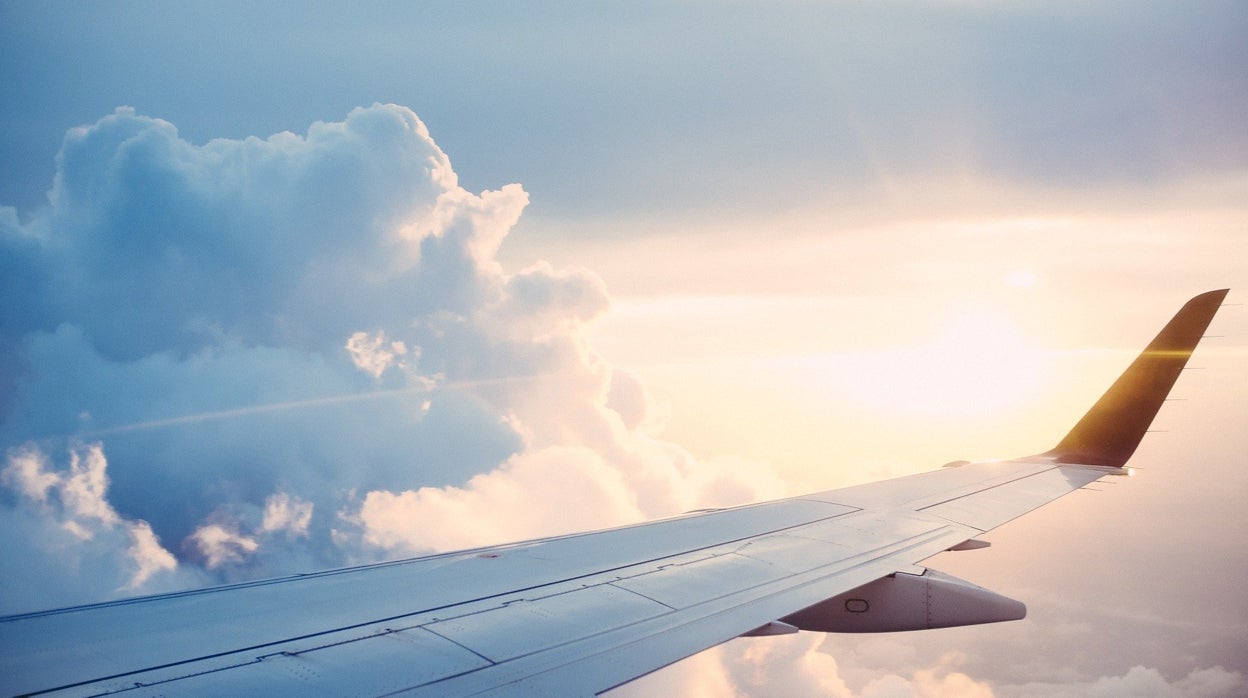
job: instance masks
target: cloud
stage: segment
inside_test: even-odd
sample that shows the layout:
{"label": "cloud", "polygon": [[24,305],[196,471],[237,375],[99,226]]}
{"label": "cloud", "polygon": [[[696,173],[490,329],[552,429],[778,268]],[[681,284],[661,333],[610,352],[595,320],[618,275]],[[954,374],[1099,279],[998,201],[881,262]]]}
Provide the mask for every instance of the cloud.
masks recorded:
{"label": "cloud", "polygon": [[424,488],[396,493],[378,490],[367,494],[358,515],[364,541],[393,551],[412,552],[469,548],[518,537],[528,538],[572,532],[577,527],[599,528],[643,518],[634,500],[635,494],[621,474],[593,451],[582,447],[554,447],[516,456],[496,470],[472,478],[463,488]]}
{"label": "cloud", "polygon": [[314,506],[314,502],[307,502],[283,492],[279,492],[267,497],[261,527],[264,532],[286,531],[290,536],[306,536]]}
{"label": "cloud", "polygon": [[406,346],[402,341],[387,342],[383,331],[371,336],[366,332],[355,332],[348,338],[346,348],[357,368],[377,378],[389,368],[395,365],[402,367],[402,357],[408,353]]}
{"label": "cloud", "polygon": [[188,537],[187,542],[202,558],[207,569],[213,570],[227,564],[240,563],[258,549],[259,544],[255,538],[243,535],[236,530],[221,524],[206,524],[195,531]]}
{"label": "cloud", "polygon": [[819,649],[824,639],[821,634],[801,633],[794,635],[760,638],[738,639],[626,685],[609,694],[616,698],[647,695],[686,695],[685,690],[711,686],[716,692],[703,695],[760,696],[826,696],[830,698],[935,698],[952,695],[990,698],[995,694],[988,683],[974,679],[958,670],[962,656],[950,651],[928,666],[899,665],[891,670],[873,673],[869,679],[855,683],[848,678],[839,659]]}
{"label": "cloud", "polygon": [[[355,109],[342,122],[317,122],[304,133],[190,144],[171,123],[122,108],[65,136],[48,205],[23,222],[8,208],[0,216],[6,276],[0,354],[3,383],[0,444],[11,451],[0,512],[17,523],[8,535],[89,577],[99,565],[116,584],[91,587],[73,599],[99,599],[180,582],[231,581],[601,526],[781,494],[784,485],[768,470],[729,459],[702,460],[654,436],[650,399],[637,377],[609,365],[589,346],[584,329],[611,306],[604,282],[585,268],[558,269],[540,260],[508,272],[495,256],[529,200],[518,184],[476,194],[461,188],[448,159],[413,112],[391,104]],[[72,541],[107,538],[126,564],[88,554]],[[67,596],[38,597],[33,577],[14,568],[15,583],[33,590],[26,604],[55,605]],[[44,454],[64,450],[70,462],[56,469]]]}
{"label": "cloud", "polygon": [[1238,672],[1229,671],[1219,666],[1194,670],[1185,676],[1175,680],[1168,679],[1157,669],[1136,665],[1122,675],[1100,677],[1089,681],[1069,684],[1039,682],[1016,686],[1006,686],[1002,688],[1001,695],[1045,695],[1059,698],[1133,696],[1144,698],[1211,698],[1243,695],[1248,688],[1248,680]]}
{"label": "cloud", "polygon": [[147,521],[123,518],[109,503],[105,458],[99,444],[74,446],[68,453],[68,462],[58,468],[47,455],[33,445],[8,451],[0,481],[17,499],[0,505],[0,542],[6,550],[0,561],[6,592],[0,600],[0,614],[38,609],[49,605],[68,605],[147,590],[176,588],[202,581],[195,573],[181,570],[174,555],[164,548]]}
{"label": "cloud", "polygon": [[[1242,674],[1216,666],[1194,670],[1176,679],[1167,678],[1160,670],[1137,665],[1118,676],[1071,677],[1067,680],[1018,684],[976,678],[967,666],[969,655],[947,649],[929,661],[904,651],[905,640],[913,634],[894,636],[891,644],[902,652],[876,658],[888,660],[889,666],[862,666],[854,653],[830,654],[822,635],[808,633],[784,636],[737,639],[618,688],[609,694],[614,698],[651,695],[720,695],[744,697],[789,696],[823,696],[843,698],[937,698],[951,695],[990,698],[994,696],[1137,696],[1153,698],[1227,698],[1243,694],[1248,684]],[[865,639],[869,636],[844,636],[850,639]]]}

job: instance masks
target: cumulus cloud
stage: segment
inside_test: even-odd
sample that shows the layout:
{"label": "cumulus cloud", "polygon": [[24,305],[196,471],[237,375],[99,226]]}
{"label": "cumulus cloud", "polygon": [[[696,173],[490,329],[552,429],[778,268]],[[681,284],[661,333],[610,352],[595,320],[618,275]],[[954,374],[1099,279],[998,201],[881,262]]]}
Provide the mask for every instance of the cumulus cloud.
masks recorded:
{"label": "cumulus cloud", "polygon": [[[192,144],[171,123],[124,108],[66,134],[46,206],[20,221],[12,208],[0,208],[0,291],[0,446],[10,449],[0,513],[15,524],[0,531],[0,545],[45,551],[50,560],[77,564],[84,578],[102,565],[120,582],[73,596],[75,601],[162,588],[160,584],[229,581],[619,523],[782,494],[784,485],[767,469],[726,459],[702,461],[656,436],[649,396],[635,377],[606,363],[587,342],[584,327],[610,308],[609,293],[595,273],[537,262],[511,272],[495,256],[529,200],[519,184],[474,194],[461,187],[448,159],[413,112],[395,105],[374,105],[299,133]],[[72,543],[89,539],[123,551],[124,566]],[[14,585],[38,589],[29,573],[7,564]],[[56,605],[68,597],[33,593],[29,605]],[[69,453],[65,466],[52,468],[45,453]]]}
{"label": "cumulus cloud", "polygon": [[107,464],[99,443],[74,446],[68,453],[68,462],[59,467],[38,447],[31,445],[9,451],[0,480],[17,499],[0,509],[6,540],[5,554],[0,557],[0,578],[5,579],[5,594],[0,597],[0,613],[31,610],[52,602],[67,604],[132,593],[139,590],[173,588],[201,580],[180,570],[175,556],[164,548],[147,521],[123,518],[108,502]]}
{"label": "cumulus cloud", "polygon": [[277,492],[266,499],[261,529],[266,532],[284,531],[293,536],[306,536],[315,503],[305,501],[284,492]]}
{"label": "cumulus cloud", "polygon": [[367,332],[355,332],[347,339],[346,348],[357,368],[377,378],[387,369],[396,364],[402,366],[402,357],[408,353],[406,345],[401,341],[388,342],[383,331],[370,336]]}
{"label": "cumulus cloud", "polygon": [[1004,686],[1001,695],[1043,695],[1057,698],[1135,696],[1141,698],[1211,698],[1239,696],[1248,691],[1248,682],[1242,674],[1227,670],[1219,666],[1194,670],[1187,675],[1174,680],[1169,679],[1158,669],[1136,665],[1120,676],[1106,676],[1078,683],[1058,683],[1038,682],[1015,686]]}
{"label": "cumulus cloud", "polygon": [[[788,696],[825,696],[839,698],[939,698],[946,696],[989,698],[996,696],[1105,696],[1136,696],[1152,698],[1228,698],[1245,694],[1248,684],[1243,675],[1217,666],[1193,670],[1185,675],[1170,679],[1160,670],[1137,665],[1117,676],[1073,676],[1058,680],[1019,684],[975,678],[968,670],[968,654],[946,650],[927,660],[905,652],[876,657],[887,662],[887,666],[865,666],[859,655],[830,653],[823,636],[807,633],[786,636],[738,639],[618,688],[609,694],[614,698],[655,695],[707,695],[747,697]],[[895,648],[901,648],[912,634],[888,636]],[[871,636],[844,636],[852,640],[863,639],[871,644]]]}
{"label": "cumulus cloud", "polygon": [[830,698],[936,698],[953,695],[977,698],[991,698],[994,694],[990,684],[972,678],[958,669],[963,657],[955,652],[946,653],[933,664],[873,673],[867,681],[855,682],[835,656],[819,650],[824,638],[820,634],[802,633],[776,637],[739,639],[622,687],[611,693],[613,698],[625,698],[629,696],[698,694],[698,687],[713,686],[716,692],[703,695],[758,696],[826,696]]}
{"label": "cumulus cloud", "polygon": [[232,528],[225,525],[212,523],[204,525],[193,532],[187,542],[199,556],[201,556],[207,569],[213,570],[230,563],[240,563],[259,548],[259,544],[256,539],[242,534]]}
{"label": "cumulus cloud", "polygon": [[578,526],[601,527],[641,518],[634,492],[621,473],[605,462],[597,453],[582,447],[551,448],[514,457],[498,469],[472,478],[465,487],[427,488],[399,493],[376,491],[367,494],[358,515],[365,542],[396,551],[444,550],[473,547],[504,540],[521,530],[527,538],[568,532],[568,521],[576,521]]}

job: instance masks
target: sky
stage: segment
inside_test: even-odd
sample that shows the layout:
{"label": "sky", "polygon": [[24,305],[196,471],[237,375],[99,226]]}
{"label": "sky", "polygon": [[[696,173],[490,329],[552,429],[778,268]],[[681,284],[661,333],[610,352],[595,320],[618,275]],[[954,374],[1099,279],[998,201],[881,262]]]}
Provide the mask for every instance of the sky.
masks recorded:
{"label": "sky", "polygon": [[1227,286],[1232,293],[1133,461],[1137,475],[1081,491],[987,535],[991,549],[938,555],[929,565],[1028,603],[1028,620],[993,626],[866,636],[812,634],[730,641],[617,692],[757,696],[1099,695],[1226,696],[1248,693],[1248,603],[1238,583],[1248,571],[1248,477],[1245,473],[1248,368],[1248,8],[1239,2],[1088,2],[264,3],[42,3],[0,1],[0,614],[317,569],[599,527],[922,472],[953,460],[1019,456],[1049,449],[1189,296]]}

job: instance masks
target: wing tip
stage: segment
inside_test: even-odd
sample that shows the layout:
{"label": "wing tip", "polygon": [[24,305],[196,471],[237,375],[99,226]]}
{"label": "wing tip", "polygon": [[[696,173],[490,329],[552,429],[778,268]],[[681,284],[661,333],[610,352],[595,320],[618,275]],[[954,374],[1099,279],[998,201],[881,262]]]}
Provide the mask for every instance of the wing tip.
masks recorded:
{"label": "wing tip", "polygon": [[1106,466],[1122,468],[1131,457],[1226,296],[1230,289],[1218,289],[1196,295],[1186,302],[1142,352],[1061,441],[1056,447],[1042,455],[1055,457],[1056,462]]}

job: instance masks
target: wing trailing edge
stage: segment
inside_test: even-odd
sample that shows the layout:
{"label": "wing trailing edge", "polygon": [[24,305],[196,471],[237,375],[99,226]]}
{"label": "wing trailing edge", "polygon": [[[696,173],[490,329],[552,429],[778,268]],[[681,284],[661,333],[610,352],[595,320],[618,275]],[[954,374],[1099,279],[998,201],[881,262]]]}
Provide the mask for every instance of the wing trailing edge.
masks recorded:
{"label": "wing trailing edge", "polygon": [[1229,290],[1223,289],[1200,294],[1188,301],[1104,394],[1088,411],[1054,449],[1042,455],[1055,457],[1056,462],[1121,468],[1133,454]]}

